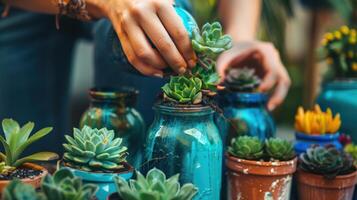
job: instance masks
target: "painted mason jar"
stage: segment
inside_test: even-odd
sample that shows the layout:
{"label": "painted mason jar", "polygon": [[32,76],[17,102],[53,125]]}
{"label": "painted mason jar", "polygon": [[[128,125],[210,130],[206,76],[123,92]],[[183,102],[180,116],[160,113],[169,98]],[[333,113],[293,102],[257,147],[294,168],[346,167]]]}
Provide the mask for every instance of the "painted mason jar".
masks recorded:
{"label": "painted mason jar", "polygon": [[219,98],[220,106],[223,110],[223,116],[218,115],[216,119],[219,125],[222,139],[223,139],[225,145],[229,144],[230,140],[238,135],[243,135],[256,136],[262,140],[275,136],[276,128],[273,119],[271,115],[266,108],[266,104],[268,99],[267,95],[263,93],[248,93],[230,92],[224,91],[220,93]]}
{"label": "painted mason jar", "polygon": [[138,93],[138,91],[132,88],[123,88],[117,89],[91,89],[89,93],[91,100],[90,107],[86,110],[82,116],[80,123],[81,129],[85,124],[93,128],[100,128],[105,127],[114,130],[117,137],[123,138],[123,145],[127,146],[129,154],[127,158],[128,163],[137,168],[141,165],[143,154],[143,143],[145,140],[145,124],[140,114],[136,111],[134,107]]}
{"label": "painted mason jar", "polygon": [[329,107],[336,113],[340,113],[341,117],[342,124],[341,125],[340,132],[350,135],[352,138],[353,142],[357,143],[357,125],[356,121],[357,105],[357,79],[342,79],[326,83],[323,87],[321,92],[317,99],[317,103],[320,105],[323,110]]}
{"label": "painted mason jar", "polygon": [[214,111],[208,106],[166,106],[158,104],[153,107],[156,113],[154,121],[148,130],[148,136],[145,149],[145,172],[154,167],[163,171],[168,177],[180,173],[180,184],[192,183],[200,189],[194,199],[198,200],[219,200],[220,195],[221,179],[222,145],[218,129],[214,122],[213,115]]}

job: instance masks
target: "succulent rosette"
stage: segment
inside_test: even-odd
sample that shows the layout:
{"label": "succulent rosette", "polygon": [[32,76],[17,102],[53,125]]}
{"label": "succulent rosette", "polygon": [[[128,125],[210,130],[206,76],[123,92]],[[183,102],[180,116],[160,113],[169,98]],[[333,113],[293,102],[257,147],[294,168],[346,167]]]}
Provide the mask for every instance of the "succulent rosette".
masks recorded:
{"label": "succulent rosette", "polygon": [[188,103],[197,104],[201,102],[202,100],[202,82],[199,78],[193,77],[177,76],[173,76],[175,77],[171,77],[170,82],[165,84],[162,88],[164,92],[164,99],[167,99],[171,101],[175,101],[181,103]]}
{"label": "succulent rosette", "polygon": [[260,141],[258,137],[242,136],[238,136],[240,137],[234,138],[232,139],[231,144],[228,148],[228,152],[232,155],[239,158],[250,160],[258,160],[264,157],[264,144]]}
{"label": "succulent rosette", "polygon": [[285,161],[290,160],[295,157],[295,154],[292,142],[278,138],[270,138],[265,141],[266,152],[268,156],[273,160]]}
{"label": "succulent rosette", "polygon": [[246,67],[242,68],[233,68],[228,71],[225,81],[226,88],[232,91],[247,92],[255,92],[260,84],[261,82],[260,78],[255,74],[255,70]]}

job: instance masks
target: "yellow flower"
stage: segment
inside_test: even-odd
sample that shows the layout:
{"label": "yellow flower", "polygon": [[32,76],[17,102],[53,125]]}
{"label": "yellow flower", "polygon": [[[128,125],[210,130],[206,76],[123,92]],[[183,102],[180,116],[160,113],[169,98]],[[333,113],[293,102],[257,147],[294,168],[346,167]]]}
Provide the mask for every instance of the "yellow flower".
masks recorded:
{"label": "yellow flower", "polygon": [[329,41],[333,40],[334,39],[334,35],[331,33],[326,33],[324,36],[324,38],[328,40]]}
{"label": "yellow flower", "polygon": [[357,71],[357,63],[355,62],[353,62],[352,65],[352,69],[353,71]]}
{"label": "yellow flower", "polygon": [[341,27],[340,30],[344,35],[348,35],[350,30],[349,31],[349,27],[345,25]]}
{"label": "yellow flower", "polygon": [[321,41],[321,45],[324,46],[326,46],[328,44],[328,40],[325,38],[324,37]]}
{"label": "yellow flower", "polygon": [[340,31],[335,31],[334,34],[335,38],[339,40],[340,38],[341,40],[342,35]]}
{"label": "yellow flower", "polygon": [[351,35],[348,41],[348,43],[354,45],[352,44],[356,44],[356,37],[353,37]]}
{"label": "yellow flower", "polygon": [[339,114],[336,114],[334,118],[330,108],[327,108],[326,112],[322,111],[319,105],[315,105],[313,110],[310,110],[304,111],[303,107],[299,107],[297,113],[295,117],[295,129],[300,132],[307,134],[317,135],[330,133],[336,133],[339,129],[341,125],[341,121],[340,116]]}

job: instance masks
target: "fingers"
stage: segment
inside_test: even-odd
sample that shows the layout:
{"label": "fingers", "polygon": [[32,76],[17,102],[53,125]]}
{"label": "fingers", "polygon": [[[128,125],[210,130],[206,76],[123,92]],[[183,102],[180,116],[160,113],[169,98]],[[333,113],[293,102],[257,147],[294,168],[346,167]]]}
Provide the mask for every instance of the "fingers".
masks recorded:
{"label": "fingers", "polygon": [[283,78],[279,80],[277,85],[273,94],[269,100],[268,104],[267,106],[270,111],[274,110],[275,108],[283,102],[288,93],[289,88],[291,83],[290,80],[291,79],[283,79]]}
{"label": "fingers", "polygon": [[189,67],[193,68],[194,66],[195,68],[197,58],[192,48],[191,42],[187,32],[180,18],[176,13],[174,7],[170,5],[165,3],[158,7],[158,15],[165,28],[168,32],[182,56],[183,56]]}
{"label": "fingers", "polygon": [[160,55],[156,50],[152,48],[144,33],[133,18],[127,14],[126,14],[122,16],[122,23],[121,21],[122,28],[125,32],[128,37],[130,42],[131,48],[134,52],[134,53],[138,60],[140,60],[145,63],[149,65],[158,69],[164,69],[167,65]]}

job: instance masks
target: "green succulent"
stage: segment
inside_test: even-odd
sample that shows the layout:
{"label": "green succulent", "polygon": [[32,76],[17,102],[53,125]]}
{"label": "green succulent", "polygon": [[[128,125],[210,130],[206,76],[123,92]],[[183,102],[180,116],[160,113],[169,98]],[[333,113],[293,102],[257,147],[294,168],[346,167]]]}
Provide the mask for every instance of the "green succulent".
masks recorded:
{"label": "green succulent", "polygon": [[158,169],[154,168],[149,171],[145,178],[141,173],[137,171],[136,174],[136,180],[130,180],[129,183],[125,180],[119,176],[114,178],[117,188],[118,193],[123,200],[185,200],[191,200],[197,194],[198,190],[193,184],[189,183],[185,184],[181,187],[178,181],[179,177],[179,174],[173,176],[167,179],[164,173]]}
{"label": "green succulent", "polygon": [[289,141],[278,138],[270,138],[265,141],[265,149],[267,154],[270,158],[274,160],[285,161],[290,160],[295,157],[295,153],[294,151],[293,144],[290,142]]}
{"label": "green succulent", "polygon": [[49,174],[44,177],[41,183],[41,189],[47,198],[49,200],[88,200],[95,199],[95,194],[98,189],[98,186],[94,184],[83,184],[81,177],[76,177],[69,169],[63,168],[55,172],[53,176],[49,175]]}
{"label": "green succulent", "polygon": [[333,146],[329,145],[330,146],[316,146],[309,148],[306,152],[301,154],[300,157],[301,162],[300,163],[300,168],[305,171],[316,174],[320,174],[327,178],[332,179],[338,175],[342,175],[347,174],[355,170],[355,168],[353,165],[353,160],[351,155],[337,149]]}
{"label": "green succulent", "polygon": [[352,157],[354,161],[354,164],[357,165],[357,145],[351,144],[347,144],[344,149],[345,152],[349,153]]}
{"label": "green succulent", "polygon": [[5,138],[0,135],[0,141],[4,149],[4,153],[0,153],[0,158],[2,161],[2,165],[0,173],[8,173],[13,170],[20,166],[26,162],[43,161],[47,161],[57,159],[58,155],[52,152],[38,152],[21,158],[22,153],[28,146],[42,138],[52,131],[51,127],[44,128],[35,133],[31,137],[30,135],[33,129],[35,124],[33,122],[29,122],[20,128],[19,123],[11,119],[4,119],[2,122],[2,126]]}
{"label": "green succulent", "polygon": [[233,68],[228,71],[225,81],[226,88],[232,91],[247,92],[252,92],[256,91],[258,86],[259,86],[261,81],[259,77],[255,75],[255,71],[256,70],[245,67],[246,68],[237,69],[239,68]]}
{"label": "green succulent", "polygon": [[212,59],[216,59],[218,56],[220,54],[226,50],[230,49],[232,46],[232,38],[228,35],[223,35],[223,32],[221,24],[219,22],[215,22],[211,24],[210,23],[206,23],[202,28],[201,32],[198,30],[193,30],[192,38],[191,42],[194,50],[197,54],[202,55],[203,55]]}
{"label": "green succulent", "polygon": [[197,104],[201,102],[202,100],[202,82],[199,78],[193,77],[178,76],[174,76],[170,78],[170,82],[165,84],[162,88],[164,92],[164,99],[169,99],[167,100],[173,101],[184,104],[187,103]]}
{"label": "green succulent", "polygon": [[241,136],[234,138],[231,140],[231,144],[228,148],[228,151],[230,154],[239,158],[250,160],[258,160],[263,158],[264,154],[264,144],[260,141],[258,137],[246,136]]}
{"label": "green succulent", "polygon": [[38,193],[33,186],[24,183],[17,179],[15,179],[9,183],[3,191],[2,195],[2,199],[5,200],[47,200],[43,193]]}
{"label": "green succulent", "polygon": [[63,144],[65,151],[63,158],[66,164],[71,167],[86,171],[110,171],[122,169],[124,167],[122,163],[126,161],[127,147],[121,146],[122,140],[121,138],[114,138],[115,134],[113,130],[107,130],[106,128],[98,129],[97,128],[93,129],[89,126],[85,126],[80,130],[74,127],[73,137],[67,135],[65,136],[67,143]]}

